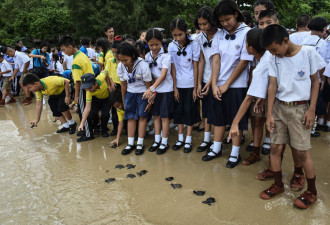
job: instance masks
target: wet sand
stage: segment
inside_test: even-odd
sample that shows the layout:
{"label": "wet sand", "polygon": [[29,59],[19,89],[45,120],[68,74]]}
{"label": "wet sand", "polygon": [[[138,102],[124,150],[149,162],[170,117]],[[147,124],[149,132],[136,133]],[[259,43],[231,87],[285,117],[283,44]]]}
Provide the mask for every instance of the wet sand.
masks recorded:
{"label": "wet sand", "polygon": [[[77,135],[56,134],[58,124],[53,123],[53,118],[48,105],[44,108],[41,120],[37,128],[30,129],[30,123],[35,117],[35,104],[23,107],[19,102],[0,108],[0,224],[7,224],[172,224],[286,224],[330,224],[330,189],[329,185],[330,133],[321,132],[321,137],[312,139],[311,153],[315,164],[317,178],[318,202],[308,210],[301,210],[293,206],[292,202],[301,192],[290,191],[289,184],[293,171],[293,165],[291,153],[288,147],[285,154],[283,164],[283,173],[286,192],[268,201],[259,198],[260,192],[269,186],[273,181],[260,182],[255,177],[256,173],[267,167],[268,157],[264,155],[260,162],[247,167],[241,164],[232,170],[225,167],[232,145],[224,145],[223,156],[209,162],[202,162],[201,157],[205,154],[194,151],[203,139],[203,133],[193,132],[193,151],[188,154],[170,149],[162,156],[147,151],[141,156],[135,156],[134,152],[126,156],[119,154],[126,144],[126,136],[121,137],[121,145],[115,149],[108,147],[112,138],[98,137],[91,141],[80,143],[76,143]],[[248,155],[246,148],[252,137],[248,132],[246,142],[241,149],[241,155],[244,160]],[[134,169],[115,169],[116,164],[136,164]],[[177,137],[176,131],[172,128],[169,140],[172,147]],[[201,203],[209,197],[214,197],[217,202],[210,206]],[[195,196],[192,190],[206,190],[205,196]],[[144,143],[148,148],[153,140],[153,136],[148,136]],[[174,190],[170,183],[182,184],[182,188]],[[147,174],[140,177],[136,175],[140,170],[148,170]],[[107,178],[116,178],[113,183],[104,183]],[[125,178],[129,173],[135,174],[136,178]],[[164,179],[172,175],[175,179],[170,182]],[[75,119],[78,123],[78,116],[74,115]]]}

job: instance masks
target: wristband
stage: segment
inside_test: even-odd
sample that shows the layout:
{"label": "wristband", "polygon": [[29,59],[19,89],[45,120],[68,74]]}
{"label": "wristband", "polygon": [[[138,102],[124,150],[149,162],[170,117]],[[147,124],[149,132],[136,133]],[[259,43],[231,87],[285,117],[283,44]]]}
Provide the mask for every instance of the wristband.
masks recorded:
{"label": "wristband", "polygon": [[151,92],[155,93],[156,92],[156,88],[153,86],[150,87]]}

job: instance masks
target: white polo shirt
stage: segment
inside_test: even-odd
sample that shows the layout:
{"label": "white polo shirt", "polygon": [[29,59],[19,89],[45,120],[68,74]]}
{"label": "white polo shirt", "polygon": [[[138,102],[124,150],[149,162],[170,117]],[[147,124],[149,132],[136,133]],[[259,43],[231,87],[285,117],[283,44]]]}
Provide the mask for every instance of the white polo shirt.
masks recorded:
{"label": "white polo shirt", "polygon": [[302,45],[315,47],[316,50],[320,55],[324,60],[326,58],[327,50],[327,45],[326,41],[319,37],[320,36],[314,35],[307,35],[304,40],[303,39]]}
{"label": "white polo shirt", "polygon": [[268,76],[269,72],[268,70],[269,62],[271,57],[271,53],[267,51],[266,51],[257,64],[256,68],[253,70],[252,75],[252,80],[249,88],[247,94],[254,97],[261,98],[265,99],[267,95],[267,91],[269,82],[269,78]]}
{"label": "white polo shirt", "polygon": [[146,63],[142,58],[138,58],[134,63],[133,69],[131,74],[128,72],[128,68],[124,66],[121,62],[118,65],[117,69],[118,77],[119,77],[121,81],[127,81],[127,91],[131,93],[144,93],[147,89],[145,83],[146,82],[150,82],[152,79],[151,73],[149,68],[149,64]]}
{"label": "white polo shirt", "polygon": [[13,58],[14,60],[15,65],[15,69],[18,68],[20,72],[23,72],[25,63],[29,62],[30,60],[30,59],[25,53],[17,51],[15,51],[15,54]]}
{"label": "white polo shirt", "polygon": [[[226,39],[226,36],[230,34],[224,29],[222,29],[220,34],[217,39],[214,40],[214,43],[217,47],[213,49],[213,54],[220,54],[221,62],[217,85],[220,86],[224,84],[228,79],[238,64],[242,60],[253,61],[254,57],[247,53],[245,41],[247,32],[252,28],[243,23],[234,31],[235,39],[231,41],[231,38]],[[249,67],[250,63],[243,71],[239,77],[231,84],[230,88],[245,88],[248,86],[249,76]]]}
{"label": "white polo shirt", "polygon": [[277,91],[276,96],[279,100],[287,102],[298,101],[310,100],[311,88],[311,81],[310,76],[314,74],[319,70],[325,67],[325,62],[322,58],[317,52],[314,47],[308,46],[302,46],[301,50],[295,55],[291,57],[287,57],[279,58],[275,56],[272,56],[269,65],[269,76],[277,78]]}
{"label": "white polo shirt", "polygon": [[[217,31],[211,39],[209,42],[207,39],[207,35],[203,32],[202,32],[196,36],[195,40],[200,46],[201,51],[203,52],[205,64],[204,63],[203,79],[203,83],[208,83],[211,78],[212,72],[212,65],[213,53],[212,55],[213,50],[212,49],[216,47],[213,41],[215,39],[217,39],[221,32],[220,33],[220,29],[217,30]],[[209,46],[210,44],[211,46],[211,47]],[[206,45],[205,47],[203,46]]]}
{"label": "white polo shirt", "polygon": [[0,71],[3,72],[10,70],[10,72],[2,74],[3,77],[11,77],[13,72],[13,69],[11,65],[4,59],[0,64]]}
{"label": "white polo shirt", "polygon": [[[62,65],[58,60],[56,63],[56,71],[54,71],[56,74],[63,74],[64,70]],[[55,61],[52,61],[50,64],[50,68],[48,69],[53,69],[55,70]]]}
{"label": "white polo shirt", "polygon": [[[152,51],[146,54],[145,58],[145,62],[148,64],[151,71],[152,76],[157,80],[161,75],[162,71],[162,69],[167,69],[167,73],[165,79],[156,89],[156,91],[160,93],[171,92],[173,91],[173,79],[171,73],[171,58],[170,54],[164,52],[163,48],[162,47],[154,60]],[[157,65],[153,64],[156,62]]]}
{"label": "white polo shirt", "polygon": [[[192,88],[195,86],[194,77],[194,72],[193,61],[197,62],[199,61],[200,53],[200,48],[199,44],[195,41],[191,41],[188,45],[181,49],[179,46],[178,42],[174,41],[169,44],[168,51],[171,56],[171,63],[175,64],[176,74],[176,84],[178,88]],[[180,56],[176,53],[180,52],[184,52],[184,50],[187,54],[184,56],[182,53]]]}
{"label": "white polo shirt", "polygon": [[64,56],[63,63],[66,62],[67,68],[69,70],[71,70],[72,69],[73,55],[69,56],[63,53]]}
{"label": "white polo shirt", "polygon": [[290,35],[289,36],[289,40],[295,44],[298,45],[302,45],[302,43],[308,34],[309,36],[311,32],[312,31],[304,31],[300,32],[297,32],[293,33]]}

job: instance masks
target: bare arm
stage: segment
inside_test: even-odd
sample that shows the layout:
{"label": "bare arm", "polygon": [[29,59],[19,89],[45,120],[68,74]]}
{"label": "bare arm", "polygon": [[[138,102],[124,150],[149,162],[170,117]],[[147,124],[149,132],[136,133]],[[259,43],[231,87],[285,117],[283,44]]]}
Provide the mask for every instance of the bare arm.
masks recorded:
{"label": "bare arm", "polygon": [[311,83],[311,93],[310,102],[310,106],[308,110],[305,114],[303,120],[304,125],[305,123],[305,128],[308,129],[310,129],[313,125],[315,121],[315,116],[316,104],[318,96],[319,88],[319,83],[318,74],[316,71],[316,73],[311,76],[310,75]]}
{"label": "bare arm", "polygon": [[273,108],[275,100],[277,89],[277,79],[278,78],[269,76],[268,96],[268,108],[266,126],[267,124],[267,129],[272,133],[274,129],[274,119],[272,115]]}
{"label": "bare arm", "polygon": [[194,83],[193,98],[195,102],[197,98],[198,79],[198,61],[193,61],[194,75]]}
{"label": "bare arm", "polygon": [[70,104],[71,99],[70,96],[70,85],[68,80],[64,80],[64,85],[66,97],[65,98],[65,102],[67,105]]}
{"label": "bare arm", "polygon": [[75,95],[74,100],[77,105],[79,102],[79,96],[81,84],[81,81],[76,81],[75,86]]}
{"label": "bare arm", "polygon": [[83,113],[81,122],[78,129],[80,131],[82,131],[85,123],[88,117],[91,110],[91,108],[92,102],[86,102],[86,106]]}
{"label": "bare arm", "polygon": [[32,121],[31,124],[37,126],[37,125],[40,120],[41,115],[42,111],[42,98],[41,100],[37,100],[36,105],[36,117],[35,121]]}
{"label": "bare arm", "polygon": [[127,81],[121,81],[121,85],[122,99],[123,104],[124,104],[124,107],[125,109],[125,105],[124,102],[125,103],[124,99],[125,101],[125,97],[127,90]]}
{"label": "bare arm", "polygon": [[10,76],[10,80],[14,80],[14,79],[17,74],[19,70],[18,68],[15,68],[11,77]]}
{"label": "bare arm", "polygon": [[202,98],[203,96],[201,95],[202,89],[202,83],[204,70],[205,62],[203,51],[201,49],[200,54],[200,56],[198,64],[198,78],[197,93],[198,97]]}
{"label": "bare arm", "polygon": [[215,98],[219,100],[220,100],[221,94],[219,87],[218,88],[217,84],[220,68],[220,56],[219,54],[215,54],[214,56],[213,54],[212,65],[212,73],[211,80],[213,92],[214,99]]}
{"label": "bare arm", "polygon": [[174,97],[176,101],[179,101],[179,93],[177,88],[176,75],[176,71],[175,64],[173,63],[171,63],[171,74],[173,79],[173,83]]}

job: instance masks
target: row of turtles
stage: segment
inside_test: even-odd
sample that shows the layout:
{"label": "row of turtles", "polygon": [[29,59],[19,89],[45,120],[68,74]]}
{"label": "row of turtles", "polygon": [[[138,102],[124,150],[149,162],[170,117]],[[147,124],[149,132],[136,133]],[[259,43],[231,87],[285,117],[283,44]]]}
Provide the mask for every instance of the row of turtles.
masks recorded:
{"label": "row of turtles", "polygon": [[[125,168],[129,170],[134,168],[137,166],[132,164],[127,164],[126,166],[119,164],[115,166],[115,169],[123,169]],[[209,197],[205,201],[201,202],[210,206],[217,201],[212,197]],[[173,189],[177,189],[182,188],[182,185],[177,183],[172,183],[169,185],[171,185]],[[205,195],[205,191],[201,191],[201,190],[198,191],[194,190],[193,193],[194,194],[198,196],[203,196]],[[149,171],[145,170],[141,170],[142,171],[135,173],[140,177],[144,175]],[[111,183],[115,181],[117,179],[113,178],[109,178],[104,181],[107,183]],[[127,175],[127,178],[135,178],[136,176],[137,175],[131,173]],[[169,177],[165,178],[165,180],[170,182],[174,180],[174,177]],[[105,171],[108,172],[109,172],[109,170]]]}

